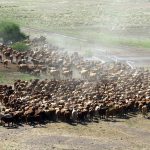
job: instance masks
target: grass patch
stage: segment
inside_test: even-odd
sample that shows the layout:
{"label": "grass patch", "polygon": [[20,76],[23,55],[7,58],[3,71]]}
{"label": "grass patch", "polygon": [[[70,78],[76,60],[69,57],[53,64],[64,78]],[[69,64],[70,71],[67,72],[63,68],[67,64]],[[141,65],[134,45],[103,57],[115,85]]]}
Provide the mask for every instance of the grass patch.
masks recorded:
{"label": "grass patch", "polygon": [[[80,42],[80,40],[71,40],[66,37],[62,39],[58,37],[60,35],[50,37],[50,42],[57,46],[63,47],[69,49],[85,49],[89,46],[85,46],[89,43],[108,45],[118,46],[122,45],[123,46],[137,47],[149,49],[150,47],[150,40],[144,39],[139,40],[138,38],[148,34],[150,23],[149,7],[144,7],[148,5],[148,1],[144,0],[137,3],[131,1],[127,1],[122,4],[122,2],[117,0],[112,1],[104,0],[101,1],[97,0],[92,1],[90,0],[84,0],[80,1],[76,0],[70,2],[65,0],[55,0],[57,1],[49,0],[35,0],[37,1],[29,0],[21,0],[17,1],[15,0],[11,0],[11,4],[9,1],[1,0],[0,13],[0,21],[4,20],[17,23],[22,27],[29,27],[37,29],[47,30],[51,32],[54,32],[66,35],[69,35],[73,37],[86,39],[89,41],[85,43]],[[130,30],[134,33],[140,33],[134,38],[121,36],[112,35],[111,32],[123,30],[121,29],[127,29],[127,34],[131,35]],[[32,31],[28,33],[33,35]],[[42,31],[40,34],[43,35]]]}
{"label": "grass patch", "polygon": [[15,80],[21,79],[22,80],[27,80],[28,81],[32,79],[33,79],[37,78],[31,75],[18,72],[12,72],[2,71],[4,72],[0,72],[0,84],[13,84]]}
{"label": "grass patch", "polygon": [[[91,30],[95,30],[96,34],[95,39],[99,36],[99,31],[105,31],[115,29],[120,29],[124,28],[133,27],[133,29],[137,27],[142,30],[143,27],[149,27],[149,22],[150,18],[149,11],[149,7],[145,7],[149,5],[149,2],[145,0],[139,2],[135,4],[135,1],[126,1],[123,3],[117,0],[112,1],[104,0],[101,1],[97,0],[92,1],[90,0],[81,0],[83,1],[76,0],[72,1],[60,0],[52,1],[54,0],[35,0],[37,1],[29,0],[21,0],[17,1],[15,0],[11,0],[11,3],[5,0],[1,0],[0,13],[0,20],[6,20],[15,22],[22,26],[45,29],[56,32],[56,31],[61,32],[61,31],[66,33],[70,30],[76,31],[72,34],[79,36],[80,37],[82,33],[78,32],[78,29],[83,30],[89,33],[92,33]],[[85,32],[84,36],[88,35]]]}
{"label": "grass patch", "polygon": [[131,39],[132,40],[128,39],[127,40],[121,41],[118,42],[121,44],[131,46],[142,48],[150,48],[150,40],[147,39],[145,40]]}
{"label": "grass patch", "polygon": [[14,43],[11,47],[16,50],[20,52],[28,51],[30,47],[23,42],[16,42],[18,43]]}

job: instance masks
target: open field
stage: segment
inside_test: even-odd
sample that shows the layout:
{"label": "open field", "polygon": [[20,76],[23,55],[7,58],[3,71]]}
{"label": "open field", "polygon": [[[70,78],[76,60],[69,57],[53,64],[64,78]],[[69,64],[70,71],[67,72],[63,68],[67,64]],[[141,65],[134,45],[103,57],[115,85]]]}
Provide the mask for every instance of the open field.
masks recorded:
{"label": "open field", "polygon": [[[117,60],[125,61],[129,60],[134,62],[136,65],[149,67],[150,61],[150,1],[148,0],[69,0],[0,0],[0,20],[14,21],[20,25],[23,31],[32,36],[45,35],[50,43],[70,51],[76,51],[85,56],[95,56],[104,61],[114,60],[117,56]],[[144,118],[139,114],[130,114],[128,119],[115,119],[115,121],[99,121],[99,123],[88,123],[88,125],[80,125],[74,126],[64,123],[49,123],[45,125],[35,127],[24,125],[14,129],[0,127],[0,150],[47,150],[51,149],[58,150],[97,150],[101,149],[114,150],[150,150],[150,120]],[[0,64],[0,84],[12,84],[16,79],[27,80],[33,79],[36,77],[18,72],[17,67],[11,64],[5,69],[2,64]]]}
{"label": "open field", "polygon": [[20,127],[17,129],[7,129],[0,127],[0,144],[1,150],[25,150],[23,149],[29,150],[33,149],[42,150],[47,150],[51,149],[60,150],[86,150],[84,149],[91,150],[105,149],[110,150],[122,150],[126,149],[131,150],[149,150],[150,144],[150,121],[141,117],[141,115],[136,116],[136,117],[125,120],[124,119],[116,120],[116,122],[109,122],[101,121],[98,123],[90,123],[87,125],[83,125],[73,126],[63,123],[52,123],[42,126],[43,127],[38,126],[35,128],[28,126]]}
{"label": "open field", "polygon": [[38,29],[43,29],[60,34],[71,36],[78,38],[83,38],[91,42],[95,42],[106,45],[126,45],[135,47],[150,48],[150,42],[149,38],[150,32],[149,28],[150,24],[150,11],[149,13],[150,6],[150,2],[147,0],[133,0],[135,1],[128,0],[124,1],[120,0],[113,0],[115,1],[107,0],[93,0],[95,1],[87,0],[81,0],[83,1],[75,0],[74,1],[68,0],[35,0],[37,1],[29,0],[1,0],[0,5],[0,20],[4,20],[13,21],[20,24],[23,27],[30,27]]}

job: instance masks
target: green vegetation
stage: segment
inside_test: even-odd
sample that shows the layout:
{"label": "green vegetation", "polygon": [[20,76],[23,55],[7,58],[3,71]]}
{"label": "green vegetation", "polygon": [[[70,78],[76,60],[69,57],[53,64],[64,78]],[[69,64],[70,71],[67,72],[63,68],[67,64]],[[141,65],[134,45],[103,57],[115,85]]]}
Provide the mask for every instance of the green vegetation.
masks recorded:
{"label": "green vegetation", "polygon": [[143,40],[139,40],[131,39],[132,40],[128,39],[127,40],[121,41],[120,42],[121,44],[126,45],[137,47],[144,48],[148,48],[149,50],[150,46],[150,40],[148,39]]}
{"label": "green vegetation", "polygon": [[29,50],[29,46],[27,45],[23,42],[16,42],[18,43],[14,43],[11,47],[16,50],[20,52],[28,51]]}
{"label": "green vegetation", "polygon": [[100,42],[104,44],[109,45],[107,44],[118,46],[118,45],[127,46],[135,47],[139,48],[143,48],[147,49],[150,48],[150,39],[146,38],[128,37],[120,36],[119,36],[108,34],[100,34],[98,38],[95,40],[98,42]]}
{"label": "green vegetation", "polygon": [[118,38],[110,36],[102,39],[99,39],[102,43],[107,44],[115,45],[118,46],[118,45],[127,46],[139,48],[149,49],[150,47],[150,39],[146,38],[141,39],[135,38],[126,38],[122,37]]}
{"label": "green vegetation", "polygon": [[[145,42],[145,39],[141,40],[137,39],[140,37],[144,38],[143,37],[148,34],[150,23],[149,7],[149,2],[146,0],[134,0],[136,1],[127,0],[122,3],[122,0],[113,0],[115,1],[107,0],[93,0],[95,1],[87,0],[81,0],[83,1],[75,0],[74,1],[68,0],[55,0],[57,1],[49,0],[35,0],[37,1],[29,0],[10,0],[12,1],[1,0],[0,13],[0,21],[5,20],[15,22],[22,27],[26,27],[40,29],[67,35],[74,37],[87,39],[90,41],[96,41],[103,44],[112,44],[119,45],[136,46],[144,48],[149,48],[149,42]],[[123,36],[117,39],[112,33],[116,33],[118,31],[122,31],[118,34]],[[135,36],[133,40],[129,36],[133,34],[130,31],[134,33]],[[32,30],[30,30],[28,34],[32,34]],[[124,37],[130,38],[126,40]]]}
{"label": "green vegetation", "polygon": [[37,78],[33,76],[28,74],[24,74],[19,72],[15,72],[1,71],[0,74],[0,84],[13,84],[15,80],[21,79],[22,80],[27,80],[28,81],[32,79],[33,79]]}
{"label": "green vegetation", "polygon": [[1,22],[0,25],[0,38],[2,38],[4,43],[6,43],[6,44],[10,42],[14,42],[12,43],[19,41],[20,41],[26,38],[25,34],[20,31],[20,27],[16,24],[12,22]]}

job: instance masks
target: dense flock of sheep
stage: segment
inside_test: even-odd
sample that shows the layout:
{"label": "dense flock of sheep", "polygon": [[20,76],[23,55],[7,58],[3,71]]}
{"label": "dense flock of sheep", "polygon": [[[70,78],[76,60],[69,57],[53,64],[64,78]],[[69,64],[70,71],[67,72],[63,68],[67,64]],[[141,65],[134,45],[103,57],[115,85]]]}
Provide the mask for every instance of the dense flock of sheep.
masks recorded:
{"label": "dense flock of sheep", "polygon": [[[1,102],[0,114],[1,122],[10,124],[26,123],[29,124],[37,123],[39,124],[51,121],[55,122],[60,121],[71,123],[82,123],[94,121],[99,119],[104,120],[116,118],[125,118],[131,113],[142,113],[144,117],[147,117],[150,106],[150,71],[143,68],[138,68],[134,69],[124,63],[118,62],[103,63],[100,61],[87,61],[76,52],[70,55],[66,52],[59,51],[56,47],[45,48],[44,46],[39,46],[36,41],[32,42],[32,49],[27,52],[18,52],[4,45],[0,45],[0,61],[5,65],[2,67],[8,67],[10,63],[15,64],[20,72],[27,73],[37,76],[45,75],[48,78],[41,80],[37,79],[29,81],[22,81],[20,80],[14,81],[14,85],[0,85],[0,104]],[[77,74],[78,78],[75,78]]]}

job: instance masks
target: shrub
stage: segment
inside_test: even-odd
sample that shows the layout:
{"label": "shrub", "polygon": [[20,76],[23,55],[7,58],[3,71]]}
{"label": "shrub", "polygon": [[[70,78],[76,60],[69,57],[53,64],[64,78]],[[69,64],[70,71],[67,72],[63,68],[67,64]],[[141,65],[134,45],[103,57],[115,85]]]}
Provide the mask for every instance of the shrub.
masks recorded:
{"label": "shrub", "polygon": [[26,39],[26,35],[20,31],[20,27],[16,24],[11,22],[1,22],[0,25],[0,38],[2,38],[4,43],[7,44],[10,42],[14,42],[12,43],[16,42]]}
{"label": "shrub", "polygon": [[18,42],[14,44],[11,46],[11,47],[16,50],[20,52],[23,52],[29,50],[29,46],[22,42]]}

